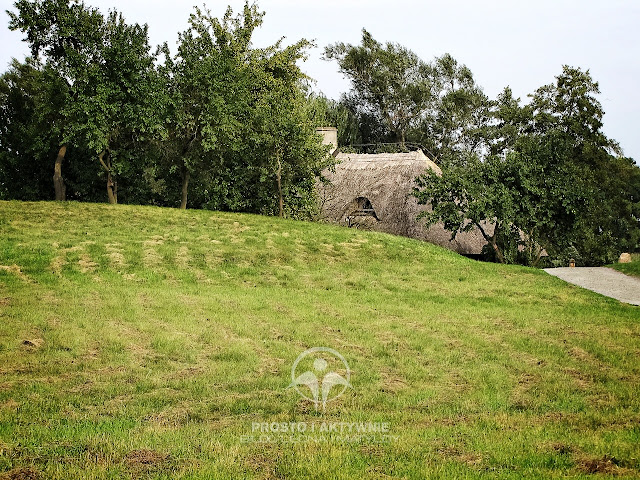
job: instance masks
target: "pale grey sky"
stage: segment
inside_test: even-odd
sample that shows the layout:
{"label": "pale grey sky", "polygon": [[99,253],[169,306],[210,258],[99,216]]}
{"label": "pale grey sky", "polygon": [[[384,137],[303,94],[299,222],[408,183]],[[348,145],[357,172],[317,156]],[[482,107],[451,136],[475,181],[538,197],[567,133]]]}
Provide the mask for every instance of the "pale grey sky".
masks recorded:
{"label": "pale grey sky", "polygon": [[[515,0],[394,0],[331,0],[317,1],[295,0],[263,0],[258,2],[260,9],[266,12],[264,24],[254,37],[254,43],[259,46],[271,44],[283,35],[290,44],[302,38],[315,40],[317,47],[309,52],[309,59],[302,67],[317,82],[316,89],[335,99],[350,87],[334,63],[321,61],[322,50],[328,44],[338,42],[359,43],[362,28],[366,28],[379,41],[397,42],[411,49],[427,61],[448,52],[471,69],[479,84],[492,99],[506,86],[510,86],[516,95],[524,99],[538,87],[553,82],[565,64],[589,70],[601,89],[600,99],[606,113],[604,121],[606,134],[619,141],[626,154],[640,161],[640,138],[638,134],[640,113],[640,89],[637,85],[640,74],[640,2],[634,0],[539,0],[535,2]],[[156,0],[85,0],[105,12],[111,7],[121,11],[129,21],[149,24],[151,41],[154,45],[167,40],[174,51],[178,32],[186,28],[189,13],[204,2]],[[0,67],[3,72],[12,57],[22,59],[27,52],[20,33],[8,31],[5,10],[12,8],[12,0],[0,0]],[[205,2],[214,15],[221,17],[229,4],[238,12],[245,3],[241,0],[216,0]]]}

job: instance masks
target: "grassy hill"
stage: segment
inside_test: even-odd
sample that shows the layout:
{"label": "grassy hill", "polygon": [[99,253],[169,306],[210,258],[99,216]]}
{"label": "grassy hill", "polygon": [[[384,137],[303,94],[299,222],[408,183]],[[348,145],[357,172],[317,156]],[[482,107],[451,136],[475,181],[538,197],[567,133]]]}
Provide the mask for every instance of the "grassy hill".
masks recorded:
{"label": "grassy hill", "polygon": [[[640,477],[640,309],[573,287],[538,270],[478,263],[431,245],[399,237],[322,225],[246,215],[109,205],[0,202],[0,478],[221,478],[541,478],[604,475]],[[292,366],[303,350],[327,346],[342,354],[350,367],[350,388],[319,410],[290,386]],[[322,429],[355,425],[383,425],[383,434],[342,435]],[[290,422],[307,431],[292,436],[276,423]]]}

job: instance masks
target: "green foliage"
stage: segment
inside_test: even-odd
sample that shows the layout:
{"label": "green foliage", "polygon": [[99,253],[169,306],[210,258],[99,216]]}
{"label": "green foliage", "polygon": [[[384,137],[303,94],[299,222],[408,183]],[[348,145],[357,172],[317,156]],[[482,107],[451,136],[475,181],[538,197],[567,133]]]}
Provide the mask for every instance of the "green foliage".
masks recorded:
{"label": "green foliage", "polygon": [[476,83],[469,68],[460,64],[449,53],[437,58],[429,65],[435,93],[432,103],[426,107],[420,123],[412,133],[411,138],[425,145],[439,165],[457,161],[459,157],[463,157],[469,154],[482,154],[487,146],[490,137],[491,113],[492,103]]}
{"label": "green foliage", "polygon": [[33,58],[39,58],[41,53],[48,59],[64,78],[73,84],[78,73],[100,57],[99,47],[102,37],[103,17],[97,9],[85,5],[82,1],[78,2],[66,0],[19,0],[14,3],[17,12],[7,11],[10,19],[9,26],[10,30],[19,30],[26,34],[25,41],[29,44]]}
{"label": "green foliage", "polygon": [[[50,179],[51,175],[49,165],[45,161],[46,157],[55,155],[56,145],[48,136],[48,127],[40,116],[43,107],[49,100],[47,93],[49,83],[44,79],[45,74],[33,60],[28,59],[23,65],[14,59],[9,69],[0,79],[0,115],[3,120],[0,125],[0,198],[8,199],[35,200],[49,195],[52,187]],[[30,176],[30,181],[25,181],[26,176]]]}
{"label": "green foliage", "polygon": [[[563,193],[579,191],[582,201],[577,204],[575,223],[563,233],[567,243],[576,249],[583,264],[606,264],[616,259],[622,251],[633,251],[637,249],[640,236],[640,168],[630,159],[624,158],[618,144],[602,132],[603,109],[596,97],[600,92],[597,84],[587,71],[565,66],[554,84],[542,87],[535,92],[528,108],[532,113],[527,126],[527,138],[533,138],[557,152],[553,145],[554,139],[561,138],[564,147],[559,155],[571,171],[565,175]],[[545,154],[544,148],[538,148],[530,154],[538,155],[537,162]],[[517,141],[514,148],[521,148]],[[551,191],[552,195],[561,193]]]}
{"label": "green foliage", "polygon": [[368,31],[363,30],[362,43],[357,46],[341,43],[328,46],[325,50],[325,59],[337,61],[341,71],[351,80],[352,90],[343,96],[340,103],[358,122],[357,142],[341,143],[341,145],[397,142],[402,144],[406,142],[419,143],[440,163],[455,162],[458,156],[473,153],[480,153],[487,148],[492,104],[474,80],[471,71],[448,54],[435,58],[433,62],[427,64],[411,51],[400,45],[388,43],[384,46],[375,40]]}
{"label": "green foliage", "polygon": [[78,3],[65,0],[41,0],[35,1],[19,0],[14,5],[18,13],[8,12],[10,18],[9,29],[19,30],[26,34],[25,40],[30,46],[34,59],[41,59],[41,53],[52,82],[61,83],[65,86],[58,90],[63,98],[51,105],[52,115],[57,114],[60,119],[59,138],[54,139],[61,145],[74,140],[77,131],[89,122],[93,123],[97,120],[84,114],[84,108],[90,107],[92,101],[85,89],[91,85],[91,72],[100,67],[101,53],[100,48],[103,42],[103,34],[104,18],[97,9],[85,6],[82,2]]}
{"label": "green foliage", "polygon": [[42,102],[43,109],[50,109],[42,117],[55,117],[54,127],[44,129],[51,137],[49,141],[61,145],[74,145],[100,156],[94,159],[93,171],[105,170],[111,200],[116,201],[118,174],[139,170],[130,163],[137,160],[120,150],[128,149],[143,136],[152,132],[159,123],[155,113],[159,111],[154,94],[162,89],[156,78],[154,64],[155,57],[150,53],[146,26],[128,25],[120,14],[112,10],[106,18],[96,9],[85,6],[83,2],[72,2],[64,0],[41,0],[34,2],[20,0],[14,4],[18,13],[10,12],[10,29],[24,31],[35,59],[42,53],[45,60],[45,69],[53,86],[59,84],[56,101]]}
{"label": "green foliage", "polygon": [[333,126],[338,129],[338,143],[339,147],[363,143],[362,137],[363,125],[361,121],[363,117],[358,117],[353,110],[346,105],[344,101],[336,101],[312,92],[307,95],[306,107],[309,117],[316,127]]}
{"label": "green foliage", "polygon": [[[59,113],[69,99],[68,85],[50,65],[42,65],[28,57],[23,64],[14,59],[9,69],[0,79],[0,110],[4,120],[0,126],[0,198],[31,200],[53,197],[53,190],[51,181],[53,162],[59,149],[64,122]],[[102,190],[98,193],[99,184],[94,162],[86,147],[70,145],[67,152],[68,166],[66,171],[67,199],[94,201],[103,199],[104,195]]]}
{"label": "green foliage", "polygon": [[545,196],[538,179],[544,178],[541,166],[531,162],[525,157],[515,152],[503,157],[493,156],[481,161],[475,156],[469,156],[462,165],[444,165],[441,176],[430,170],[417,180],[416,194],[420,203],[430,204],[432,208],[423,215],[428,225],[443,222],[444,228],[452,232],[453,239],[458,233],[478,229],[487,242],[486,257],[504,263],[525,263],[537,264],[543,251],[547,246],[546,238],[541,235],[542,222],[541,215],[547,214],[539,201]]}
{"label": "green foliage", "polygon": [[[455,157],[452,169],[445,162],[442,178],[429,173],[420,180],[417,195],[422,203],[433,205],[433,211],[426,215],[428,223],[442,221],[453,234],[475,227],[480,229],[500,261],[513,263],[538,264],[542,250],[562,264],[572,257],[581,265],[607,264],[624,251],[637,249],[639,236],[640,170],[632,161],[616,154],[619,150],[616,144],[601,132],[603,109],[595,97],[599,88],[587,72],[566,66],[554,85],[543,86],[535,92],[529,105],[520,106],[507,89],[499,96],[494,109],[495,124],[481,132],[490,154],[483,159],[476,155]],[[483,221],[492,226],[497,233],[487,234]]]}
{"label": "green foliage", "polygon": [[[222,18],[216,18],[208,10],[196,9],[190,18],[189,28],[181,34],[177,55],[173,58],[164,44],[155,55],[150,50],[147,25],[130,24],[115,10],[105,16],[81,2],[58,0],[18,1],[11,15],[10,29],[23,31],[35,57],[42,55],[45,66],[16,66],[19,83],[5,77],[6,93],[0,99],[9,119],[1,140],[0,195],[7,198],[48,198],[51,192],[45,183],[60,145],[68,148],[64,168],[69,198],[104,199],[95,182],[100,174],[106,178],[109,201],[169,205],[186,204],[189,189],[191,206],[278,214],[280,198],[288,216],[307,216],[312,213],[314,180],[329,160],[318,141],[305,99],[306,78],[297,65],[310,45],[305,39],[285,48],[280,43],[258,50],[251,45],[252,32],[261,25],[263,16],[256,5],[246,4],[238,16],[229,8]],[[25,164],[37,152],[38,182],[26,176]],[[158,54],[164,54],[165,62],[158,62]],[[20,94],[26,99],[21,107]],[[19,176],[19,187],[13,186]]]}
{"label": "green foliage", "polygon": [[361,45],[355,46],[350,44],[338,43],[326,47],[324,56],[328,60],[337,60],[342,73],[349,77],[352,83],[353,92],[348,102],[360,113],[379,120],[394,141],[403,143],[406,139],[407,132],[420,118],[425,104],[430,100],[433,93],[429,67],[413,52],[398,44],[388,43],[384,46],[375,40],[370,33],[363,29]]}
{"label": "green foliage", "polygon": [[305,100],[303,89],[304,76],[297,65],[310,43],[304,40],[283,48],[280,43],[261,49],[252,48],[250,40],[255,29],[261,25],[263,14],[247,3],[241,15],[234,16],[230,8],[220,20],[198,9],[190,18],[190,28],[181,35],[177,57],[167,60],[165,68],[169,72],[172,95],[169,128],[173,152],[167,159],[173,170],[181,172],[183,183],[183,206],[186,206],[185,189],[192,178],[197,186],[190,204],[210,208],[271,214],[279,213],[279,200],[282,193],[283,212],[293,216],[308,215],[313,202],[314,180],[326,163],[326,149],[320,147]]}

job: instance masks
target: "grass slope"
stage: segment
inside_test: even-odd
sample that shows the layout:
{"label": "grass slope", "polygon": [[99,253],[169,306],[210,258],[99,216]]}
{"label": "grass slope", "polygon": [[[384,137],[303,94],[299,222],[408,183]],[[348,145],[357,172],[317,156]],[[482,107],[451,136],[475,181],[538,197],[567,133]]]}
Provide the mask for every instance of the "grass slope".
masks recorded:
{"label": "grass slope", "polygon": [[610,267],[628,275],[637,276],[635,277],[640,277],[640,254],[632,254],[632,259],[631,263],[625,263],[627,264],[620,263],[616,263],[610,266]]}
{"label": "grass slope", "polygon": [[[557,478],[615,474],[622,478],[640,477],[640,310],[569,285],[538,270],[477,263],[426,243],[375,233],[247,215],[108,205],[0,202],[0,478],[200,478]],[[342,353],[352,369],[351,389],[319,412],[290,387],[291,366],[302,351],[313,346],[331,347]],[[294,438],[281,434],[252,436],[255,423],[299,422],[320,427],[338,422],[383,422],[389,425],[389,435],[343,438],[313,434]]]}

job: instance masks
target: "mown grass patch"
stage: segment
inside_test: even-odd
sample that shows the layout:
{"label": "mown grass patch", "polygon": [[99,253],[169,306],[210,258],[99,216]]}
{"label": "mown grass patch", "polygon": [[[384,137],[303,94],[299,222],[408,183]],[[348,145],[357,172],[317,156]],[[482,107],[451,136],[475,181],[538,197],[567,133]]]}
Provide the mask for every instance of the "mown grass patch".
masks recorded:
{"label": "mown grass patch", "polygon": [[[44,478],[543,478],[566,476],[589,479],[594,475],[640,476],[640,310],[569,285],[538,270],[478,263],[429,244],[376,233],[248,215],[109,205],[0,202],[0,387],[0,476],[31,474]],[[292,364],[303,351],[316,345],[339,350],[351,367],[351,388],[321,412],[290,388]],[[295,443],[280,435],[254,436],[253,424],[277,422],[333,423],[385,422],[391,438],[348,441],[315,436]]]}

